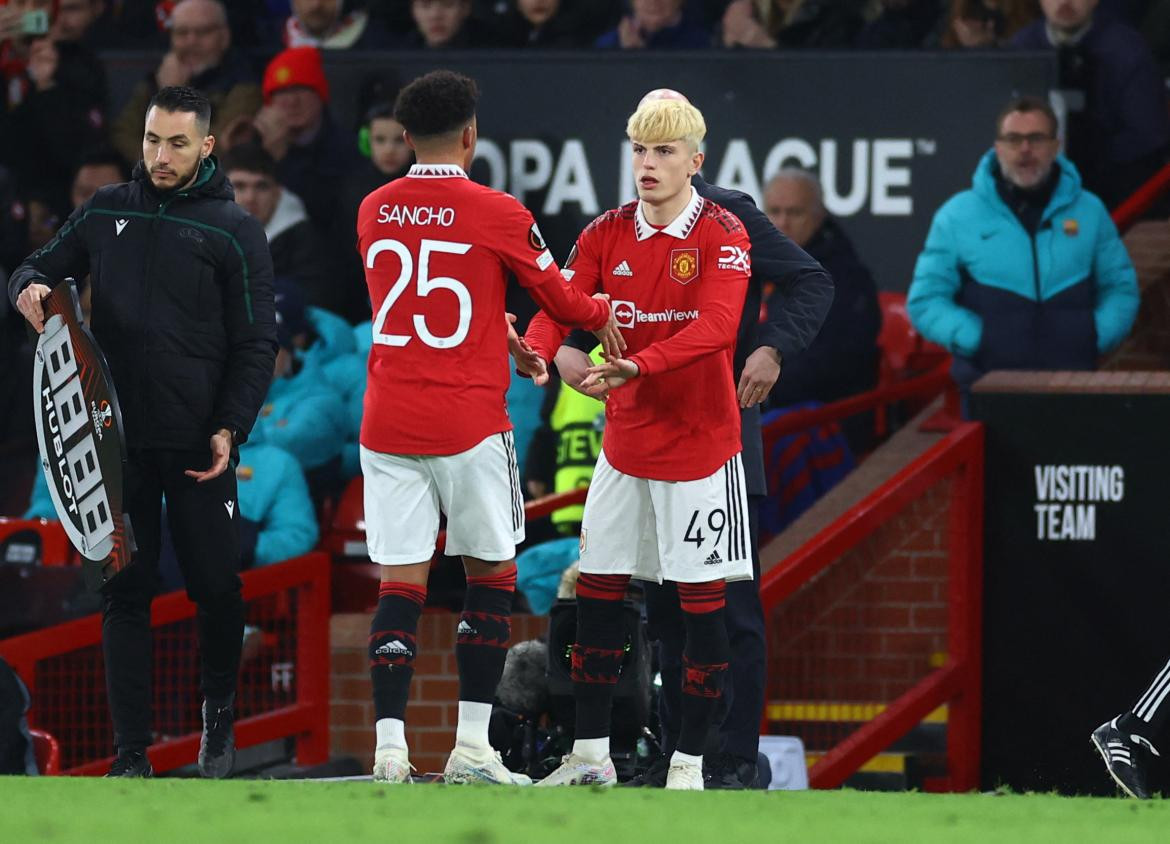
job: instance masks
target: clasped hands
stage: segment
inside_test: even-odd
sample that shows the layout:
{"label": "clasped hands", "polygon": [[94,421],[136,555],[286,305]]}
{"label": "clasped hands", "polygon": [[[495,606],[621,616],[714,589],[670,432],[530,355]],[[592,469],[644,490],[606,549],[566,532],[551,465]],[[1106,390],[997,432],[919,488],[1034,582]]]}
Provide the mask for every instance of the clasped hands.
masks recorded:
{"label": "clasped hands", "polygon": [[[618,327],[611,307],[608,321],[605,326],[593,332],[601,344],[606,363],[586,367],[583,371],[567,372],[562,368],[561,373],[565,380],[581,392],[604,401],[609,391],[638,376],[639,372],[636,364],[621,357],[627,346]],[[542,387],[548,380],[547,362],[514,330],[515,315],[507,312],[508,346],[518,371],[532,378],[535,384]],[[592,298],[609,301],[609,294],[597,293]]]}

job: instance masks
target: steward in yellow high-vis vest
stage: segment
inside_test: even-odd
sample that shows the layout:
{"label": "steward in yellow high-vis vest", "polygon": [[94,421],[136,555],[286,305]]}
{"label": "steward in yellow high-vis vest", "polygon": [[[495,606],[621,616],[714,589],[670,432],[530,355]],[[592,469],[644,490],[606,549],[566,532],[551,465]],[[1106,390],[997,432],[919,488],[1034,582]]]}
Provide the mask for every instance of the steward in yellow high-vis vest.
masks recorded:
{"label": "steward in yellow high-vis vest", "polygon": [[[556,445],[556,453],[553,492],[559,494],[589,485],[598,458],[601,453],[604,424],[604,403],[578,392],[562,381],[549,422]],[[559,509],[551,514],[551,521],[559,533],[572,536],[579,532],[583,511],[583,503]],[[598,363],[602,362],[599,346],[590,356]]]}

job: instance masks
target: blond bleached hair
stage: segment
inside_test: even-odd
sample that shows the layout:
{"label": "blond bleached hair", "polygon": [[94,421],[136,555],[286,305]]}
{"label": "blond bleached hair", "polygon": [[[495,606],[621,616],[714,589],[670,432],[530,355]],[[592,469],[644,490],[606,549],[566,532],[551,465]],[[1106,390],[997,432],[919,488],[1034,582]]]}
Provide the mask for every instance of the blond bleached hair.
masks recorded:
{"label": "blond bleached hair", "polygon": [[626,132],[630,140],[647,145],[683,140],[693,151],[697,150],[707,131],[705,122],[701,112],[687,101],[676,99],[656,99],[642,102],[627,122]]}

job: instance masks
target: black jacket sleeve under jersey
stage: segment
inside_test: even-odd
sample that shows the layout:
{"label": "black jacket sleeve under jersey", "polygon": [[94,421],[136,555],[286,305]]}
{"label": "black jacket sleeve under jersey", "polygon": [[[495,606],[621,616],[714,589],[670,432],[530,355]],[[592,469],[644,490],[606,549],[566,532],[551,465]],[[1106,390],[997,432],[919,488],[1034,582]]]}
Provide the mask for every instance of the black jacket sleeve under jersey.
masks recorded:
{"label": "black jacket sleeve under jersey", "polygon": [[[777,229],[747,194],[711,185],[696,175],[691,182],[700,195],[732,212],[743,222],[751,243],[752,274],[742,316],[735,357],[735,371],[738,376],[748,355],[758,347],[767,346],[777,349],[783,361],[808,348],[820,328],[833,301],[833,281],[821,265]],[[769,310],[767,323],[757,322],[764,282],[772,282],[776,289],[770,301],[779,306]]]}

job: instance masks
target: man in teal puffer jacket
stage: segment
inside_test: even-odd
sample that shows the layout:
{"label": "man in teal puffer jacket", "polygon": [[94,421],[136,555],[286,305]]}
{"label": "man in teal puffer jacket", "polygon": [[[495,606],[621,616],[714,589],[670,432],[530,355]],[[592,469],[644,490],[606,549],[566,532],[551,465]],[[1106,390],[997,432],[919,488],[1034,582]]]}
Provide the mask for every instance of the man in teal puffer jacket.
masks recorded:
{"label": "man in teal puffer jacket", "polygon": [[910,318],[921,334],[954,354],[953,377],[964,392],[984,373],[994,369],[1095,370],[1099,356],[1117,347],[1129,332],[1138,309],[1139,296],[1133,264],[1103,203],[1083,188],[1075,167],[1059,153],[1056,116],[1044,100],[1024,96],[1012,101],[998,118],[995,147],[981,158],[970,189],[953,196],[936,212],[924,249],[918,258],[907,301]]}

